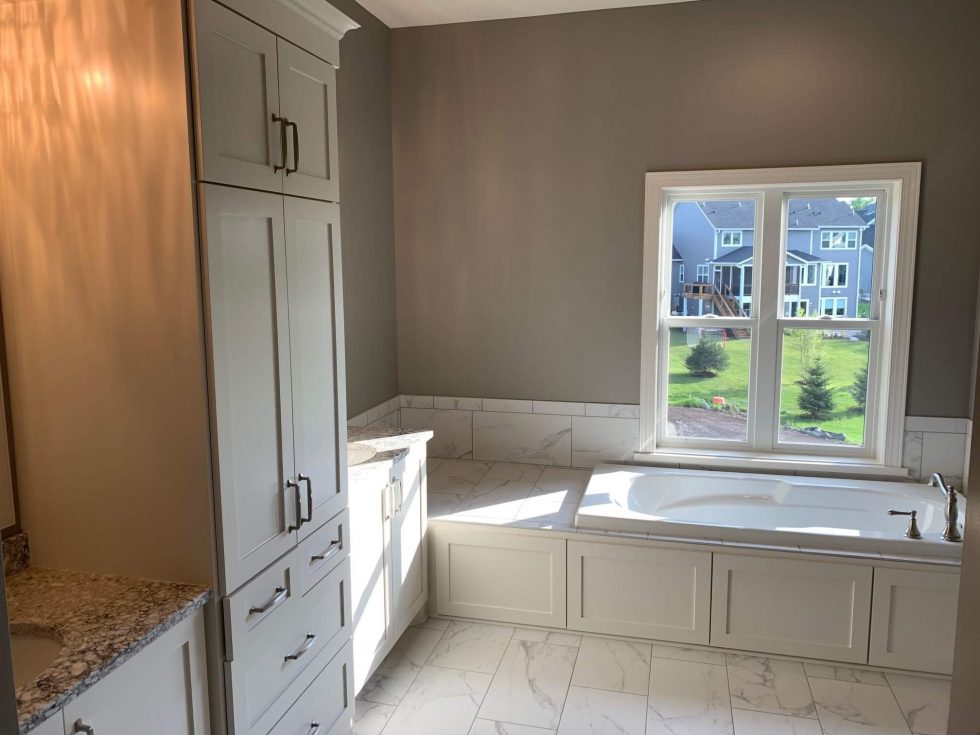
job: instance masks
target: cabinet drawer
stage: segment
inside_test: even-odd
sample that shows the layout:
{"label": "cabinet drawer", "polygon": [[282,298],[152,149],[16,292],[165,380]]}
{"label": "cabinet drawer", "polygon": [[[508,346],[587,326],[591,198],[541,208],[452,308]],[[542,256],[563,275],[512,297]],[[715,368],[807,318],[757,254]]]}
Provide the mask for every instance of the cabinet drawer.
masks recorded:
{"label": "cabinet drawer", "polygon": [[230,690],[229,705],[235,735],[265,735],[293,703],[298,693],[293,685],[320,653],[330,657],[348,642],[350,635],[349,562],[344,560],[303,596],[292,598],[296,601],[288,606],[284,602],[282,612],[256,625],[234,641],[234,658],[226,663],[227,681]]}
{"label": "cabinet drawer", "polygon": [[268,735],[312,735],[315,731],[319,735],[331,735],[335,733],[349,733],[353,714],[354,695],[351,668],[352,647],[348,643],[326,666],[272,730]]}
{"label": "cabinet drawer", "polygon": [[303,595],[320,581],[329,571],[350,554],[349,528],[349,512],[346,510],[330,520],[300,544],[298,564],[300,579],[300,590]]}
{"label": "cabinet drawer", "polygon": [[247,638],[263,634],[257,630],[262,623],[266,629],[280,625],[279,621],[286,619],[298,604],[301,595],[299,571],[297,567],[298,554],[294,551],[272,566],[239,591],[224,600],[226,645],[225,658],[229,661],[236,659],[237,649],[248,647]]}

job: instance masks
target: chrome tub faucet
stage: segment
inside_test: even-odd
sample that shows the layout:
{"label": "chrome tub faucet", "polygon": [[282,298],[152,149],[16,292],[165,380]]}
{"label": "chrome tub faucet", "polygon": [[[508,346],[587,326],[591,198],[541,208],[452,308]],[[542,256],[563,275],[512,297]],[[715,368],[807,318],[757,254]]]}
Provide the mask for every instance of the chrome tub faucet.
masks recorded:
{"label": "chrome tub faucet", "polygon": [[953,486],[946,483],[945,479],[941,473],[936,472],[931,475],[928,485],[939,488],[945,497],[945,516],[946,526],[943,535],[944,540],[952,542],[962,542],[962,537],[958,528],[958,516],[959,518],[957,492]]}

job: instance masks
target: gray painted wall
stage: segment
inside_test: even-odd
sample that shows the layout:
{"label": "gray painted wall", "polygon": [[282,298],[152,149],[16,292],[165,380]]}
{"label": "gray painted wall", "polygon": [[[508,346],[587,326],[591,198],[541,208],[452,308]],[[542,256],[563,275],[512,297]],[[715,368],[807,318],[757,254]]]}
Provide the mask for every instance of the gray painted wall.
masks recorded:
{"label": "gray painted wall", "polygon": [[968,416],[975,295],[980,254],[976,202],[980,200],[980,143],[975,131],[980,114],[980,2],[947,0],[941,8],[924,0],[705,0],[693,3],[392,31],[392,106],[394,142],[399,384],[400,392],[608,402],[639,401],[643,177],[644,171],[921,160],[925,163],[908,409],[911,415]]}
{"label": "gray painted wall", "polygon": [[338,91],[342,216],[343,278],[346,332],[347,384],[347,405],[349,417],[358,414],[397,393],[397,368],[395,348],[395,273],[393,226],[390,90],[390,30],[353,0],[331,0],[335,6],[361,24],[361,28],[347,34],[342,41]]}

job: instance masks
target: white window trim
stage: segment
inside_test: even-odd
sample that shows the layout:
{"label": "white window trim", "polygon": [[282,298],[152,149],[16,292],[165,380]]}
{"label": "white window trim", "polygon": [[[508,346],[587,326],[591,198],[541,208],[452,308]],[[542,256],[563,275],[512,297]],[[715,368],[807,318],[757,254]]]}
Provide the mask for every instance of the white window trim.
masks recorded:
{"label": "white window trim", "polygon": [[685,266],[682,262],[678,267],[678,282],[683,284],[685,280]]}
{"label": "white window trim", "polygon": [[[820,272],[819,263],[808,263],[802,266],[800,286],[817,286]],[[809,273],[813,272],[813,280],[806,280]]]}
{"label": "white window trim", "polygon": [[[821,290],[835,290],[847,288],[850,275],[851,266],[847,263],[825,262],[827,263],[822,263],[820,283]],[[828,268],[834,268],[835,280],[835,285],[826,285],[826,276]],[[845,266],[845,278],[841,284],[839,266]]]}
{"label": "white window trim", "polygon": [[[633,458],[640,463],[700,466],[855,476],[908,477],[908,471],[901,467],[907,385],[913,285],[921,171],[921,163],[907,163],[766,169],[646,173],[644,252],[640,445]],[[880,342],[872,352],[872,361],[879,355],[883,364],[870,366],[879,376],[878,388],[868,402],[869,419],[874,414],[874,436],[870,431],[861,453],[832,456],[813,450],[763,452],[756,449],[730,449],[731,445],[695,448],[657,447],[660,334],[660,319],[669,312],[669,289],[661,288],[660,276],[664,260],[659,243],[669,241],[665,227],[669,219],[662,216],[669,195],[696,195],[700,198],[731,198],[733,193],[756,198],[766,209],[757,208],[757,247],[762,259],[768,243],[779,242],[786,223],[768,213],[777,208],[783,213],[788,192],[795,196],[835,195],[847,190],[869,187],[882,192],[888,217],[877,219],[874,287],[881,296],[877,334]],[[752,334],[776,333],[782,313],[771,307],[739,323],[759,331]],[[861,328],[857,320],[838,319],[834,325],[841,329],[854,320],[853,328]],[[753,348],[753,365],[760,350]],[[754,284],[753,294],[761,285]]]}
{"label": "white window trim", "polygon": [[[712,276],[710,266],[707,264],[698,264],[696,267],[696,275],[697,279],[703,278],[708,279],[706,282],[710,283]],[[701,282],[700,280],[697,282]]]}
{"label": "white window trim", "polygon": [[822,316],[825,312],[825,303],[829,301],[833,302],[832,310],[836,312],[837,308],[838,302],[843,302],[843,311],[845,316],[847,312],[848,301],[847,297],[833,296],[828,296],[826,297],[821,297],[820,302],[820,313]]}
{"label": "white window trim", "polygon": [[[719,231],[719,243],[721,247],[736,248],[743,246],[743,233],[741,230],[733,229],[724,229]],[[738,243],[725,244],[724,239],[726,234],[732,234],[734,242],[734,235],[738,235]]]}

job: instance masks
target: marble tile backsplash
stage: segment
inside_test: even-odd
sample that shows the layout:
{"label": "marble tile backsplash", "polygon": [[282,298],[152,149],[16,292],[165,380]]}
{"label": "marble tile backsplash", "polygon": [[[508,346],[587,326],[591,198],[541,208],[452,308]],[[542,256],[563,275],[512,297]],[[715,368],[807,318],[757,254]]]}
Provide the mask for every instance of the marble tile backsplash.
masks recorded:
{"label": "marble tile backsplash", "polygon": [[[436,435],[429,445],[429,454],[433,457],[487,461],[504,461],[589,468],[601,462],[631,460],[639,438],[639,405],[467,397],[401,395],[392,398],[350,420],[350,426],[390,425],[394,427],[432,429]],[[926,480],[932,472],[942,472],[956,486],[965,487],[972,422],[966,419],[906,417],[903,462],[913,480]]]}

